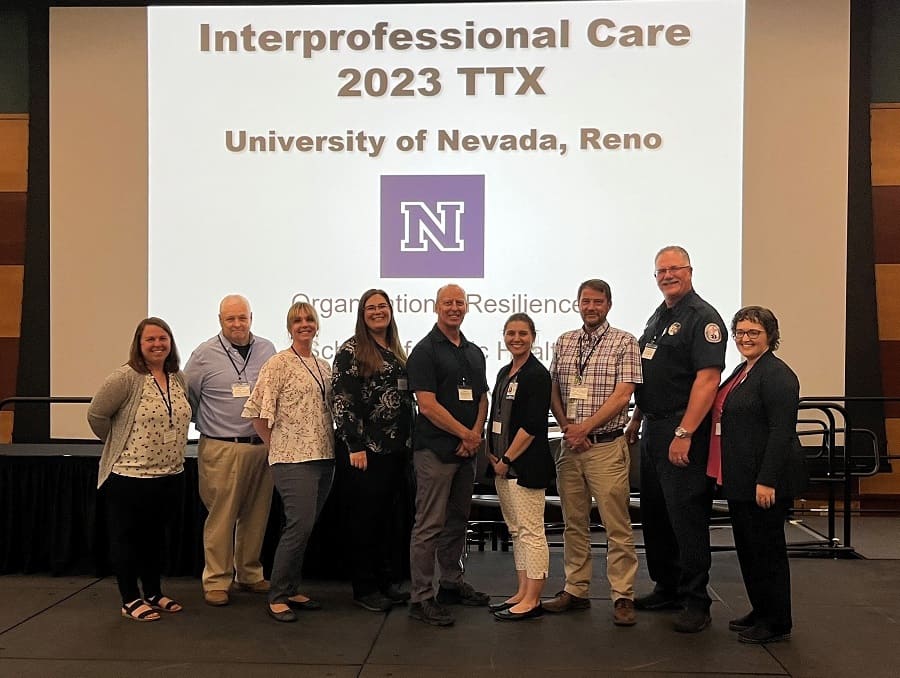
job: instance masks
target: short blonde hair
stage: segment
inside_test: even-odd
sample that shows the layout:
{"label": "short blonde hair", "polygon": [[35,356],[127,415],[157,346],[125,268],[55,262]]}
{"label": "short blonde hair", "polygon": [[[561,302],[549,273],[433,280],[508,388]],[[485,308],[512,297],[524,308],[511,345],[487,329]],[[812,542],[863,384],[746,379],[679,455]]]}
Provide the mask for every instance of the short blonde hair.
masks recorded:
{"label": "short blonde hair", "polygon": [[289,309],[287,313],[287,320],[286,324],[287,330],[290,334],[292,325],[297,319],[303,316],[308,315],[312,317],[318,330],[319,326],[319,320],[318,315],[314,307],[310,304],[306,302],[295,302]]}

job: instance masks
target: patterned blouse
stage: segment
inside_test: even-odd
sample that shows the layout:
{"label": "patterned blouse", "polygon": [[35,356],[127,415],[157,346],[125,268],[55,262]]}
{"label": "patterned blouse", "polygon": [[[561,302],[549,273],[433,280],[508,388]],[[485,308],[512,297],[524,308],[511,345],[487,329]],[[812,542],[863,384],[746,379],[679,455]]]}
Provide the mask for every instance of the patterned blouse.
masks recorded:
{"label": "patterned blouse", "polygon": [[172,414],[170,423],[168,404],[168,395],[165,401],[152,375],[146,374],[139,406],[128,438],[122,453],[112,468],[112,472],[118,475],[136,478],[152,478],[177,474],[183,471],[184,454],[191,415],[191,409],[186,396],[179,382],[172,377],[169,381],[169,392],[171,399]]}
{"label": "patterned blouse", "polygon": [[268,459],[270,465],[280,463],[295,463],[323,459],[334,459],[334,429],[330,407],[332,398],[331,369],[327,362],[319,358],[302,358],[289,348],[276,354],[263,365],[255,386],[243,409],[242,417],[266,419],[271,432]]}
{"label": "patterned blouse", "polygon": [[349,453],[365,450],[374,454],[384,454],[411,449],[415,408],[413,394],[408,388],[406,370],[394,353],[389,350],[379,346],[383,359],[382,371],[370,377],[361,377],[356,357],[356,337],[347,340],[340,348],[335,358],[332,383],[334,391],[334,416],[337,429],[336,435],[345,443]]}

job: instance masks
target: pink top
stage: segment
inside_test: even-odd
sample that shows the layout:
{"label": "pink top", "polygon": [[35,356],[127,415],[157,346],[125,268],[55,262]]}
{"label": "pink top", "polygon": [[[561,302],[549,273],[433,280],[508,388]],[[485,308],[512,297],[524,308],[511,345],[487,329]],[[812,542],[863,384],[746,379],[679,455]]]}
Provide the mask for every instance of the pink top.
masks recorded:
{"label": "pink top", "polygon": [[721,450],[721,429],[720,425],[724,403],[732,390],[746,378],[746,370],[743,369],[731,379],[726,386],[719,390],[712,407],[712,433],[710,437],[710,446],[706,474],[710,477],[716,479],[718,485],[723,485]]}

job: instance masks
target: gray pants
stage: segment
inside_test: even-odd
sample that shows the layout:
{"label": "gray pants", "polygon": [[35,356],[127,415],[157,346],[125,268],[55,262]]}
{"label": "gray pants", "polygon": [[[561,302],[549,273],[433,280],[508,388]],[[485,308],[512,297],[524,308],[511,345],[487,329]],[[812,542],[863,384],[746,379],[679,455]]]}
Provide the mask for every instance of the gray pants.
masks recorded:
{"label": "gray pants", "polygon": [[420,602],[434,596],[435,555],[440,568],[440,583],[454,586],[463,580],[463,569],[461,561],[464,549],[475,476],[475,458],[457,463],[443,463],[431,450],[421,449],[414,452],[413,461],[416,478],[416,516],[411,538],[410,557],[412,602]]}
{"label": "gray pants", "polygon": [[268,597],[269,604],[286,603],[288,598],[297,594],[301,581],[301,575],[304,556],[310,534],[326,500],[332,484],[334,473],[334,460],[316,460],[302,463],[280,463],[270,466],[275,485],[283,503],[285,522],[275,554],[271,576],[271,587]]}

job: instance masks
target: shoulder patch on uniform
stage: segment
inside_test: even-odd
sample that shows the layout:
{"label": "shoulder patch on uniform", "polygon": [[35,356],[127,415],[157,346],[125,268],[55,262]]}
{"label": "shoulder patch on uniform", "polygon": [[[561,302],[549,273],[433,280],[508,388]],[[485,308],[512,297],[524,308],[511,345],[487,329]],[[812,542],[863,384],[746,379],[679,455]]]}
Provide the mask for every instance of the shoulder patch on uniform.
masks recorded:
{"label": "shoulder patch on uniform", "polygon": [[675,322],[668,327],[667,332],[671,337],[678,333],[681,328],[681,323]]}
{"label": "shoulder patch on uniform", "polygon": [[708,323],[704,329],[704,338],[710,343],[719,343],[722,339],[722,335],[719,326],[715,323]]}

